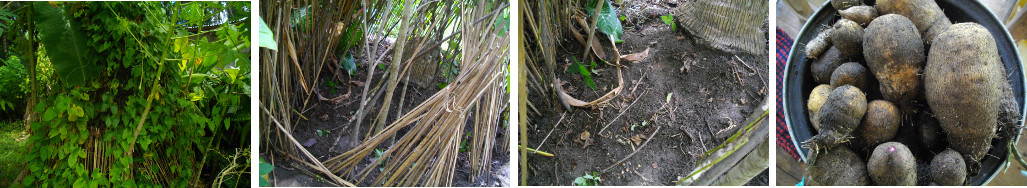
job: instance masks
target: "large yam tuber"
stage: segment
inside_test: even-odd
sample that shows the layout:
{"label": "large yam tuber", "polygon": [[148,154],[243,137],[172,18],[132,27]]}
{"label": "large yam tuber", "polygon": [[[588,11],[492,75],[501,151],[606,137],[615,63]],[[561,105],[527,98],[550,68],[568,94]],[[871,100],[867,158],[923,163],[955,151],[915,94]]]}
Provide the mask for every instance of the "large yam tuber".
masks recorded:
{"label": "large yam tuber", "polygon": [[923,44],[919,42],[920,38],[916,28],[910,20],[900,15],[894,14],[887,14],[873,20],[866,29],[863,44],[864,56],[868,67],[880,83],[880,90],[884,98],[898,104],[904,112],[911,111],[913,98],[919,93],[921,85],[921,79],[920,75],[925,62],[925,53]]}
{"label": "large yam tuber", "polygon": [[939,121],[943,130],[948,133],[948,139],[951,148],[962,154],[971,167],[982,159],[991,146],[991,141],[995,136],[1003,84],[1007,84],[995,41],[990,33],[981,25],[974,23],[961,23],[952,25],[948,30],[943,32],[936,38],[928,56],[928,64],[924,72],[926,96],[927,102]]}

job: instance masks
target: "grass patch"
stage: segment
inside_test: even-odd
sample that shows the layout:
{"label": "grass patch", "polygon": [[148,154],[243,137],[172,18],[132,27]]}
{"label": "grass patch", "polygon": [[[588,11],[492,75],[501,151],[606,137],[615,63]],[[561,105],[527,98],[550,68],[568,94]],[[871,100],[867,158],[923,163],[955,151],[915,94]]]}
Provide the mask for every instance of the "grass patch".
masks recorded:
{"label": "grass patch", "polygon": [[23,155],[27,146],[27,141],[22,137],[23,125],[21,120],[13,121],[0,120],[0,187],[8,187],[21,171],[24,167]]}

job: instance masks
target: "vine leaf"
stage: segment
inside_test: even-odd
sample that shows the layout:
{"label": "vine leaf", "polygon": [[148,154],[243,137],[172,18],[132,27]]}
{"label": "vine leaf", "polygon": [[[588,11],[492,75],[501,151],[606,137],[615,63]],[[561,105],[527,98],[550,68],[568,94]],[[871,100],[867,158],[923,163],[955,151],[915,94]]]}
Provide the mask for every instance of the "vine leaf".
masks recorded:
{"label": "vine leaf", "polygon": [[69,18],[70,16],[62,9],[51,5],[45,2],[35,2],[36,24],[41,41],[47,48],[47,54],[51,59],[52,64],[58,75],[68,87],[82,85],[87,82],[94,79],[97,75],[97,68],[101,66],[95,66],[93,56],[86,43],[87,38],[82,32],[78,30],[79,26],[77,22]]}

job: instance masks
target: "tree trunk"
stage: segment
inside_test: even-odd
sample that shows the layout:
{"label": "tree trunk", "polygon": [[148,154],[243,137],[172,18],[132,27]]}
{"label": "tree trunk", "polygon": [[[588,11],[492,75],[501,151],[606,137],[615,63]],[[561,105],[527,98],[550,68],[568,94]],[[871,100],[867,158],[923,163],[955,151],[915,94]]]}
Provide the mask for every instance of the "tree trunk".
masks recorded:
{"label": "tree trunk", "polygon": [[26,132],[30,132],[31,124],[34,118],[33,107],[36,105],[38,93],[37,92],[37,80],[36,71],[37,57],[36,59],[37,44],[34,38],[34,23],[32,20],[32,12],[30,12],[27,17],[28,19],[28,29],[29,37],[28,39],[30,48],[28,52],[29,56],[28,66],[26,67],[29,72],[28,76],[30,77],[29,81],[30,81],[31,94],[26,104],[26,108],[24,116],[24,124]]}

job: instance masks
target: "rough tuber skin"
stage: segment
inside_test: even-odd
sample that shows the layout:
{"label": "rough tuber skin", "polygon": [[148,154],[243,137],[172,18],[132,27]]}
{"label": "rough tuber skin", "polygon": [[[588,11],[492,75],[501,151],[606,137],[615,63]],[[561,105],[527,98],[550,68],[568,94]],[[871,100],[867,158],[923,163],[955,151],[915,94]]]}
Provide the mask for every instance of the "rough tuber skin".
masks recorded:
{"label": "rough tuber skin", "polygon": [[921,37],[922,42],[924,46],[929,46],[937,35],[946,30],[952,23],[944,14],[938,4],[933,0],[878,0],[875,5],[880,14],[898,14],[907,18],[913,22],[918,30]]}
{"label": "rough tuber skin", "polygon": [[965,162],[959,153],[951,149],[947,149],[935,156],[930,163],[929,170],[929,175],[935,183],[944,186],[960,186],[964,184],[966,177],[966,169]]}
{"label": "rough tuber skin", "polygon": [[810,120],[815,130],[820,131],[819,123],[817,119],[819,111],[827,99],[834,87],[826,84],[821,84],[814,88],[809,97],[807,101],[807,107],[809,111],[810,116]]}
{"label": "rough tuber skin", "polygon": [[941,127],[948,135],[949,147],[962,154],[969,166],[974,167],[985,155],[991,147],[991,140],[996,137],[997,120],[1003,91],[1002,86],[1007,83],[1001,60],[998,53],[996,44],[990,33],[981,25],[974,23],[961,23],[952,25],[948,30],[940,34],[936,38],[928,56],[928,64],[924,71],[925,86],[925,95],[930,108],[940,123]]}
{"label": "rough tuber skin", "polygon": [[831,0],[831,6],[837,10],[845,10],[849,8],[854,6],[863,5],[863,4],[862,0]]}
{"label": "rough tuber skin", "polygon": [[925,64],[925,50],[915,26],[909,19],[897,14],[887,14],[873,20],[866,29],[863,43],[864,57],[870,70],[880,83],[880,90],[884,98],[897,104],[903,112],[911,112],[913,100],[921,89],[921,72]]}
{"label": "rough tuber skin", "polygon": [[852,186],[862,186],[869,185],[870,181],[867,172],[866,166],[862,159],[854,152],[849,148],[843,145],[826,150],[809,166],[806,177],[809,181],[809,185],[820,186],[841,186],[845,185]]}
{"label": "rough tuber skin", "polygon": [[866,84],[868,75],[868,71],[861,64],[854,62],[851,62],[843,64],[837,68],[835,70],[832,74],[830,82],[832,88],[837,87],[844,85],[850,85],[854,86],[858,88],[862,91],[866,90]]}
{"label": "rough tuber skin", "polygon": [[864,29],[857,23],[851,20],[845,19],[840,19],[832,27],[833,30],[830,35],[830,39],[834,45],[841,53],[843,57],[850,58],[862,56],[863,50],[863,46]]}
{"label": "rough tuber skin", "polygon": [[820,58],[814,60],[810,68],[814,79],[817,83],[824,84],[829,84],[831,76],[836,68],[847,62],[849,62],[849,58],[844,57],[840,52],[838,48],[831,46],[826,52],[822,54]]}
{"label": "rough tuber skin", "polygon": [[863,6],[854,6],[844,10],[839,11],[840,16],[845,19],[851,20],[857,23],[862,27],[866,27],[873,19],[879,16],[877,9],[871,6],[861,5]]}
{"label": "rough tuber skin", "polygon": [[830,47],[832,46],[829,37],[831,32],[833,32],[833,29],[827,26],[826,29],[822,30],[815,38],[809,41],[805,47],[808,60],[809,59],[816,59]]}
{"label": "rough tuber skin", "polygon": [[817,135],[806,141],[808,147],[814,150],[831,148],[848,141],[852,133],[859,125],[867,110],[867,106],[865,94],[856,87],[849,85],[844,85],[834,89],[828,97],[826,101],[819,111],[817,119],[821,127]]}
{"label": "rough tuber skin", "polygon": [[883,100],[875,100],[869,103],[867,112],[859,128],[857,136],[861,137],[867,147],[872,147],[888,141],[895,137],[901,122],[902,117],[897,108],[893,103]]}

